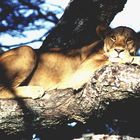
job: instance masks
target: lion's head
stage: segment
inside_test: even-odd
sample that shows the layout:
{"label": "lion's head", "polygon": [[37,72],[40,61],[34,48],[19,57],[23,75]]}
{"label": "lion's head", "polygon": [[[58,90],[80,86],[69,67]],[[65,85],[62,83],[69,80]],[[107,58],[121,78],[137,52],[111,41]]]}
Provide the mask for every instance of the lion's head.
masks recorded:
{"label": "lion's head", "polygon": [[136,49],[136,32],[130,28],[121,26],[114,29],[111,29],[111,30],[106,36],[104,40],[104,47],[105,55],[110,58],[124,58],[131,55],[135,55]]}

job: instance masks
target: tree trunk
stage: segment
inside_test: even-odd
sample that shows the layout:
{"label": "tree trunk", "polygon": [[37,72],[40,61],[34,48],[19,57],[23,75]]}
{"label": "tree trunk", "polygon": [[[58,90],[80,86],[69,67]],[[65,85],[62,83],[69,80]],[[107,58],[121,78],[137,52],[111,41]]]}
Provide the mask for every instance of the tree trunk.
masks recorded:
{"label": "tree trunk", "polygon": [[74,48],[76,48],[84,46],[92,42],[97,38],[96,31],[96,26],[101,23],[105,23],[110,24],[110,23],[116,14],[122,10],[127,0],[71,0],[63,15],[58,24],[47,37],[44,41],[42,46],[41,47],[42,52],[48,48],[55,47]]}
{"label": "tree trunk", "polygon": [[79,121],[85,123],[89,118],[93,118],[101,115],[101,111],[106,110],[106,108],[111,102],[118,101],[129,98],[139,98],[140,96],[140,66],[125,65],[113,64],[115,65],[106,66],[96,72],[93,75],[92,79],[77,91],[71,89],[57,90],[53,90],[45,93],[45,95],[39,99],[33,100],[35,99],[20,99],[10,100],[12,99],[6,100],[0,100],[0,132],[4,132],[8,134],[13,134],[19,132],[35,130],[52,127],[62,124],[66,123],[72,120]]}

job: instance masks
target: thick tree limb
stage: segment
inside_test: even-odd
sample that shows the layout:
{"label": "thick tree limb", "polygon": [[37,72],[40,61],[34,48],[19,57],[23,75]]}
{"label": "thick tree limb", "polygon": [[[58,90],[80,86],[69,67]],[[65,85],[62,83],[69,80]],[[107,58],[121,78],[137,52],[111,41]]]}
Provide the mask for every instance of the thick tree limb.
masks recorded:
{"label": "thick tree limb", "polygon": [[53,30],[47,37],[44,41],[42,45],[40,50],[44,51],[45,50],[52,47],[72,48],[76,48],[84,46],[93,42],[96,37],[97,39],[96,31],[96,27],[101,23],[105,23],[110,24],[116,14],[122,10],[127,0],[71,0],[62,17],[55,28]]}
{"label": "thick tree limb", "polygon": [[87,83],[80,89],[76,91],[72,89],[57,90],[53,90],[45,93],[45,94],[42,98],[34,100],[32,99],[20,99],[10,100],[12,99],[6,100],[0,100],[0,132],[4,132],[8,134],[13,134],[19,132],[23,132],[30,130],[37,130],[43,128],[47,128],[59,125],[69,121],[70,120],[76,120],[85,123],[89,118],[94,117],[100,114],[100,111],[105,110],[111,101],[112,102],[117,101],[131,97],[138,98],[140,97],[140,66],[127,65],[119,64],[107,66],[96,72],[93,75],[92,79]]}

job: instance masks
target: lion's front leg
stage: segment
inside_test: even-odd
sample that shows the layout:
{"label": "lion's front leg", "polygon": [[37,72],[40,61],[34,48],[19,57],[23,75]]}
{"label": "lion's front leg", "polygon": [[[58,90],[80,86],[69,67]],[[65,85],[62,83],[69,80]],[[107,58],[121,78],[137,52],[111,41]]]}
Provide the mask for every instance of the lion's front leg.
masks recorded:
{"label": "lion's front leg", "polygon": [[133,56],[132,59],[133,57],[132,64],[135,64],[140,65],[140,56]]}
{"label": "lion's front leg", "polygon": [[109,58],[109,61],[113,63],[118,63],[127,64],[125,63],[130,64],[135,64],[140,65],[140,57],[138,56],[128,56],[124,58],[117,58],[119,57],[115,58]]}
{"label": "lion's front leg", "polygon": [[30,98],[34,99],[41,98],[45,93],[45,91],[43,87],[37,86],[20,86],[14,89],[2,89],[0,93],[0,99],[8,99],[23,98]]}
{"label": "lion's front leg", "polygon": [[[125,64],[127,63],[128,64],[132,64],[134,60],[134,56],[131,56],[123,58],[116,57],[112,58],[114,57],[110,58],[109,57],[109,61],[112,63],[116,63]],[[139,58],[140,60],[140,57]]]}

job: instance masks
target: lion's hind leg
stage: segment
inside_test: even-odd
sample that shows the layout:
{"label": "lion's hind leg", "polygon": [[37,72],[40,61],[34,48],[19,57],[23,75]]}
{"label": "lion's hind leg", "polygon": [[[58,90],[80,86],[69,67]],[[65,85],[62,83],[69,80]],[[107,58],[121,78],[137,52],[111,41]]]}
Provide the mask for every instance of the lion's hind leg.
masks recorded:
{"label": "lion's hind leg", "polygon": [[[5,54],[0,55],[0,91],[1,89],[0,94],[1,97],[1,93],[5,93],[9,90],[11,94],[13,91],[13,96],[14,94],[14,90],[30,75],[34,68],[36,64],[36,55],[33,49],[27,46],[22,46],[22,47],[14,49],[4,53]],[[9,97],[11,96],[10,94]],[[8,99],[8,96],[7,97]]]}

